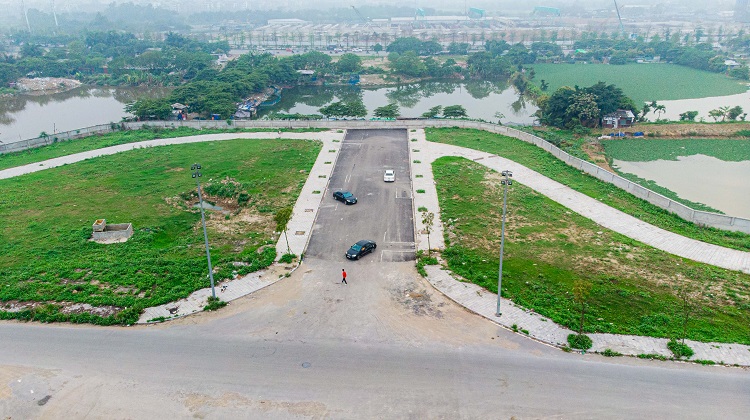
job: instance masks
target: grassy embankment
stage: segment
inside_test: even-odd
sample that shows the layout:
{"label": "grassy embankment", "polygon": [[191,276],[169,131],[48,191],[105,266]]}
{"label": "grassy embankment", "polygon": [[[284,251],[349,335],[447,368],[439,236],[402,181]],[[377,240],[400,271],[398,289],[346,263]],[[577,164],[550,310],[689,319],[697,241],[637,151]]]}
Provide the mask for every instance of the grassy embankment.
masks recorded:
{"label": "grassy embankment", "polygon": [[496,154],[508,158],[604,203],[651,224],[687,237],[739,250],[750,251],[750,235],[698,226],[634,196],[611,184],[600,181],[567,165],[542,149],[517,139],[478,130],[451,128],[427,128],[426,132],[428,140],[470,148]]}
{"label": "grassy embankment", "polygon": [[[0,217],[4,224],[0,238],[0,302],[26,308],[18,312],[0,312],[0,318],[9,318],[113,324],[134,322],[143,308],[176,300],[208,285],[199,210],[191,206],[197,201],[196,186],[189,169],[191,163],[200,162],[203,166],[204,199],[232,211],[228,214],[208,212],[209,236],[217,281],[257,270],[270,264],[275,256],[273,215],[277,209],[293,204],[320,150],[320,143],[311,141],[237,140],[135,150],[0,181],[3,196],[0,202]],[[89,241],[92,222],[105,217],[109,223],[133,223],[134,235],[127,243],[103,245]],[[89,304],[96,309],[76,307],[73,303]],[[93,314],[100,309],[102,316]]]}
{"label": "grassy embankment", "polygon": [[281,130],[283,132],[308,132],[329,131],[325,129],[316,129],[312,128],[298,129],[282,129],[270,128],[248,129],[205,129],[201,130],[183,127],[168,129],[153,127],[147,129],[116,132],[98,135],[94,135],[79,139],[58,142],[45,146],[7,154],[0,154],[0,170],[73,154],[112,146],[156,139],[181,137],[221,133],[273,132]]}
{"label": "grassy embankment", "polygon": [[[689,318],[687,338],[708,341],[750,343],[750,275],[692,262],[657,250],[602,227],[524,186],[521,178],[509,188],[508,199],[509,218],[506,227],[506,243],[503,276],[503,295],[524,307],[532,309],[558,323],[577,331],[580,313],[573,299],[573,283],[582,281],[591,286],[585,317],[585,331],[664,337],[680,337],[684,312],[680,293],[690,293],[689,306],[694,313]],[[497,293],[498,254],[502,205],[502,188],[499,175],[480,165],[462,158],[447,157],[437,160],[433,165],[446,235],[446,250],[442,253],[452,271],[493,292]],[[543,161],[541,165],[555,166]]]}
{"label": "grassy embankment", "polygon": [[638,64],[616,65],[594,64],[536,64],[532,66],[535,71],[535,83],[545,80],[549,85],[548,92],[553,92],[561,86],[576,86],[587,87],[600,81],[620,87],[626,95],[633,99],[639,107],[643,102],[709,97],[731,95],[746,92],[748,88],[742,82],[724,75],[671,64]]}
{"label": "grassy embankment", "polygon": [[[607,160],[610,164],[615,159],[636,162],[645,162],[659,160],[675,160],[680,156],[704,155],[715,157],[723,161],[736,162],[750,160],[750,139],[699,139],[671,139],[667,140],[645,139],[629,139],[601,141]],[[643,179],[633,174],[618,172],[622,176],[656,192],[696,209],[722,213],[706,205],[685,200],[670,190],[659,185],[652,181]]]}

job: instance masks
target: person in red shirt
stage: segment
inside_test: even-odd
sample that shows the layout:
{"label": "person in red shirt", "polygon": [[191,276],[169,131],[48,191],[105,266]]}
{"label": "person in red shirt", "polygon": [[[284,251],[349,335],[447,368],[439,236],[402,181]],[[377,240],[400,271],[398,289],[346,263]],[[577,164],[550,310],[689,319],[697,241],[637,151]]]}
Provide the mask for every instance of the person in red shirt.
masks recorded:
{"label": "person in red shirt", "polygon": [[344,284],[348,284],[346,279],[347,275],[347,274],[345,270],[346,269],[342,269],[342,283]]}

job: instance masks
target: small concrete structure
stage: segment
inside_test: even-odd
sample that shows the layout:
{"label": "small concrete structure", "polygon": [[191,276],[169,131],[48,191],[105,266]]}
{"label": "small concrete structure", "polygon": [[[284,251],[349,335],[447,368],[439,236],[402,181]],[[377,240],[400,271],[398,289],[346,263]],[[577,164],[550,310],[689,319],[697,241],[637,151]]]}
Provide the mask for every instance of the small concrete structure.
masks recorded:
{"label": "small concrete structure", "polygon": [[97,219],[93,225],[93,229],[92,240],[99,243],[107,243],[126,242],[133,234],[132,223],[114,224],[107,224],[105,219]]}

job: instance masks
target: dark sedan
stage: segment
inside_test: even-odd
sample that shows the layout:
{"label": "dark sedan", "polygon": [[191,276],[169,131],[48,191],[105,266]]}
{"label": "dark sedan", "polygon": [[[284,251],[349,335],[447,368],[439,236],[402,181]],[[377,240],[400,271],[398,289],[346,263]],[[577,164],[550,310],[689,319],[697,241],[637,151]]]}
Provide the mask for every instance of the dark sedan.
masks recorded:
{"label": "dark sedan", "polygon": [[345,191],[337,191],[333,193],[333,196],[335,200],[341,201],[348,205],[357,203],[357,199],[351,192]]}
{"label": "dark sedan", "polygon": [[346,258],[355,260],[365,255],[374,251],[377,246],[375,242],[371,240],[361,240],[354,244],[346,253]]}

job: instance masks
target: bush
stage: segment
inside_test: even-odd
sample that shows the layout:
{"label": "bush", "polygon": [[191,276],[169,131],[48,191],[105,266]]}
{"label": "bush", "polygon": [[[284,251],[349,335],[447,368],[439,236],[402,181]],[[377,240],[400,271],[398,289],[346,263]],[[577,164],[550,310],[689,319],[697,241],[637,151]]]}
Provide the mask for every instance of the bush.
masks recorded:
{"label": "bush", "polygon": [[292,263],[297,257],[295,254],[291,253],[287,253],[283,255],[279,260],[280,263]]}
{"label": "bush", "polygon": [[673,339],[668,342],[667,346],[669,350],[673,353],[676,358],[689,358],[693,356],[694,352],[689,346],[683,343]]}
{"label": "bush", "polygon": [[637,357],[641,359],[661,360],[663,361],[667,360],[667,357],[657,354],[651,353],[649,354],[638,354]]}
{"label": "bush", "polygon": [[617,352],[607,348],[602,354],[603,356],[608,357],[617,357],[622,356],[622,353]]}
{"label": "bush", "polygon": [[217,310],[227,305],[227,302],[221,300],[217,297],[210,297],[209,296],[206,307],[205,305],[203,309],[205,311],[212,311]]}
{"label": "bush", "polygon": [[583,350],[587,350],[591,348],[593,344],[592,340],[587,335],[583,334],[569,334],[567,338],[569,344],[571,348]]}

